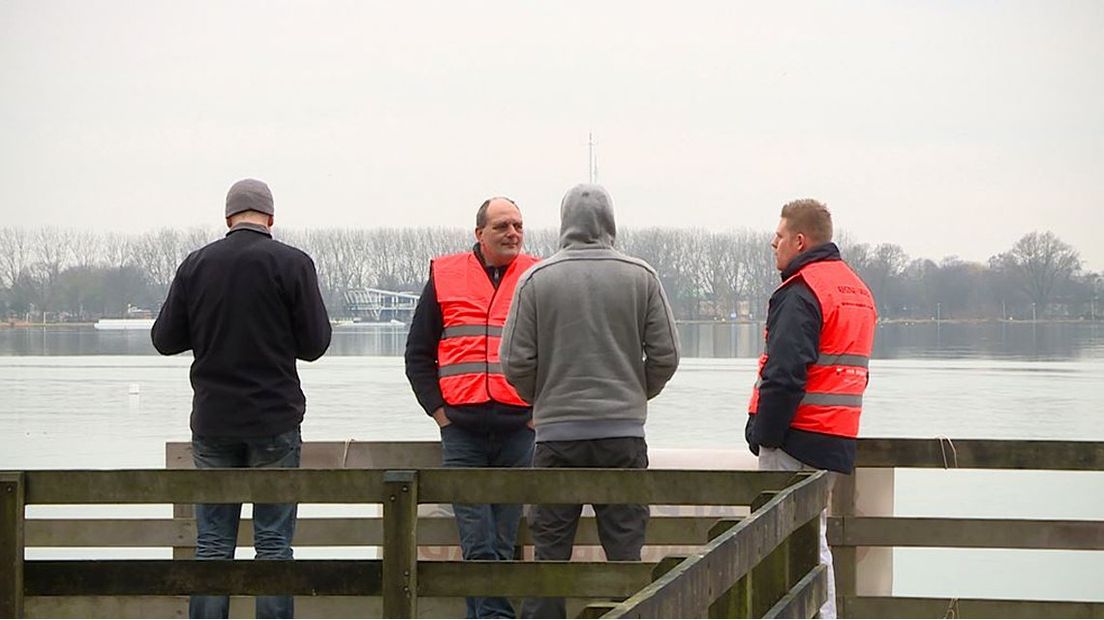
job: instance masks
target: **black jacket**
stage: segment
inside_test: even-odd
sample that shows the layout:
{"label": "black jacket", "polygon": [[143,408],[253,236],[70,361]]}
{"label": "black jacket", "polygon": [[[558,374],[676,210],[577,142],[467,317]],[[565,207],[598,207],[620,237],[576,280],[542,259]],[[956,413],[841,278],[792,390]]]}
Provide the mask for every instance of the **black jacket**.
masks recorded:
{"label": "black jacket", "polygon": [[[767,321],[766,363],[761,373],[762,380],[757,414],[748,418],[745,433],[751,451],[757,455],[759,446],[782,449],[792,457],[814,468],[850,473],[854,465],[856,440],[790,428],[796,410],[805,393],[808,366],[817,360],[822,317],[819,301],[803,280],[798,279],[774,292],[769,302]],[[783,282],[804,266],[813,262],[841,260],[838,248],[833,242],[812,249],[796,257],[781,274]]]}
{"label": "black jacket", "polygon": [[[417,304],[410,326],[405,352],[405,362],[406,374],[419,403],[428,415],[432,415],[435,410],[443,407],[449,420],[461,428],[480,432],[503,431],[515,430],[527,424],[531,417],[531,407],[521,407],[493,401],[474,405],[452,406],[445,403],[439,387],[437,351],[439,341],[444,330],[443,316],[437,299],[432,271]],[[483,265],[492,284],[497,288],[506,268],[486,266],[477,245],[472,250]],[[511,295],[514,291],[502,291]]]}
{"label": "black jacket", "polygon": [[165,356],[194,350],[190,376],[194,394],[190,429],[198,436],[263,437],[287,432],[300,424],[306,408],[296,368],[296,359],[314,361],[328,349],[332,328],[319,291],[314,263],[306,253],[272,239],[264,227],[239,223],[223,238],[192,253],[181,263],[150,335],[156,349]]}

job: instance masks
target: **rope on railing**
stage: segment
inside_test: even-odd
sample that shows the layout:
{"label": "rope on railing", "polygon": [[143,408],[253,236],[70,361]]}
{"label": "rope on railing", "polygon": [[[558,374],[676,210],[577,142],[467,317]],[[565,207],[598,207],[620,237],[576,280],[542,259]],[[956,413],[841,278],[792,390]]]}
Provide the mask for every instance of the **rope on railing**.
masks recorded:
{"label": "rope on railing", "polygon": [[344,446],[343,455],[341,463],[341,468],[346,468],[351,445],[354,440],[353,438],[350,438],[345,441]]}
{"label": "rope on railing", "polygon": [[[951,439],[943,435],[940,435],[936,437],[939,441],[943,460],[944,469],[952,468],[958,468],[957,451]],[[952,461],[953,465],[949,465],[947,458],[946,445],[949,445],[952,453]]]}

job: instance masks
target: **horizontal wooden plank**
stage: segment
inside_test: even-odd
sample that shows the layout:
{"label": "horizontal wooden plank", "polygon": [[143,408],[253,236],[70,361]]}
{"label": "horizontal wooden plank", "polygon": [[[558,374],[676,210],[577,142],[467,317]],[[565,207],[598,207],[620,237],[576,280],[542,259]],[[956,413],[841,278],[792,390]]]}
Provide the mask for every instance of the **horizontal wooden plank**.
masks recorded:
{"label": "horizontal wooden plank", "polygon": [[[25,543],[27,547],[125,547],[130,548],[195,546],[195,519],[27,519]],[[377,517],[360,518],[301,518],[297,520],[294,546],[382,546],[382,519]],[[709,528],[717,521],[717,517],[675,517],[653,516],[648,523],[646,545],[700,545],[707,541]],[[449,516],[418,518],[418,541],[420,545],[458,545],[458,537],[455,520]],[[575,540],[577,545],[599,545],[595,517],[583,517]],[[242,519],[238,539],[238,545],[248,546],[252,544],[252,519]],[[519,532],[519,544],[531,544],[528,527],[523,519]]]}
{"label": "horizontal wooden plank", "polygon": [[215,594],[244,594],[379,595],[381,586],[382,566],[380,560],[206,560],[84,560],[80,561],[24,561],[25,595],[31,596],[106,595],[178,595],[194,593]]}
{"label": "horizontal wooden plank", "polygon": [[747,518],[713,539],[701,552],[690,557],[631,597],[605,616],[609,618],[665,618],[697,613],[704,610],[741,578],[746,575],[786,538],[800,527],[819,517],[827,502],[829,485],[827,472],[817,472],[780,492]]}
{"label": "horizontal wooden plank", "polygon": [[472,562],[420,562],[418,566],[418,596],[506,596],[513,597],[536,596],[558,596],[623,598],[639,590],[650,582],[654,564],[646,562],[513,562],[476,561]]}
{"label": "horizontal wooden plank", "polygon": [[1083,520],[1036,520],[1014,519],[869,517],[833,517],[829,532],[832,545],[846,546],[929,547],[964,548],[1045,549],[1084,550],[1104,550],[1104,522]]}
{"label": "horizontal wooden plank", "polygon": [[382,470],[240,469],[212,469],[208,470],[46,470],[26,472],[27,504],[233,503],[244,501],[276,503],[297,501],[301,503],[377,503],[382,501]]}
{"label": "horizontal wooden plank", "polygon": [[[79,561],[25,561],[25,592],[27,596],[89,596],[183,595],[197,592],[211,594],[379,595],[383,570],[380,560],[208,561],[194,560],[83,560]],[[423,562],[419,563],[419,595],[438,596],[494,595],[519,596],[625,597],[649,583],[654,564],[642,562]]]}
{"label": "horizontal wooden plank", "polygon": [[[857,465],[861,467],[934,467],[939,468],[956,466],[962,468],[1063,470],[1104,470],[1104,442],[1074,441],[962,439],[941,440],[934,438],[860,438],[858,446]],[[366,468],[379,469],[412,468],[422,469],[436,467],[441,463],[440,443],[435,441],[413,442],[304,442],[302,461],[304,468]],[[192,468],[189,443],[173,442],[166,444],[166,468]]]}
{"label": "horizontal wooden plank", "polygon": [[[457,469],[419,470],[420,503],[639,503],[681,505],[747,505],[762,490],[783,488],[791,476],[785,472],[652,470],[542,469]],[[382,501],[383,470],[233,469],[204,470],[47,470],[26,472],[27,504],[199,503],[235,503],[239,501],[321,503],[377,503]]]}
{"label": "horizontal wooden plank", "polygon": [[615,470],[578,468],[574,469],[446,469],[424,470],[419,473],[420,496],[421,502],[438,503],[458,502],[471,503],[589,503],[608,504],[631,503],[684,505],[749,505],[756,495],[765,490],[785,488],[793,473],[781,472],[685,470]]}
{"label": "horizontal wooden plank", "polygon": [[807,574],[781,599],[765,614],[763,618],[814,618],[827,597],[827,565],[820,564]]}
{"label": "horizontal wooden plank", "polygon": [[[27,519],[25,523],[25,547],[56,547],[60,548],[79,547],[132,547],[136,548],[182,546],[194,546],[196,532],[194,519]],[[243,518],[243,525],[249,520]]]}
{"label": "horizontal wooden plank", "polygon": [[1104,442],[1082,441],[948,439],[861,438],[858,443],[856,467],[893,467],[938,468],[1103,471],[1104,467]]}
{"label": "horizontal wooden plank", "polygon": [[[353,469],[421,469],[439,467],[442,462],[440,441],[364,441],[351,440],[347,441],[307,441],[302,444],[301,467],[308,469],[348,468]],[[167,442],[166,447],[166,469],[194,469],[190,442]]]}
{"label": "horizontal wooden plank", "polygon": [[[25,598],[25,618],[187,618],[188,597],[154,596],[96,596],[74,597],[35,597]],[[382,618],[381,597],[327,596],[298,596],[295,602],[296,616],[302,618]],[[420,597],[418,601],[418,618],[463,618],[465,613],[465,601],[461,598]],[[254,598],[247,596],[230,596],[230,618],[254,618]]]}
{"label": "horizontal wooden plank", "polygon": [[[91,596],[42,597],[37,596],[25,598],[25,618],[187,618],[188,598],[181,596]],[[295,603],[297,618],[382,618],[382,601],[381,597],[335,596],[298,596]],[[418,618],[464,618],[466,601],[460,597],[418,597]],[[247,596],[230,596],[230,618],[254,618],[254,598]],[[594,599],[566,598],[568,618],[573,617]]]}
{"label": "horizontal wooden plank", "polygon": [[864,618],[939,618],[946,617],[969,618],[1104,618],[1104,602],[1038,601],[987,599],[964,599],[897,597],[848,597],[844,600],[847,617]]}

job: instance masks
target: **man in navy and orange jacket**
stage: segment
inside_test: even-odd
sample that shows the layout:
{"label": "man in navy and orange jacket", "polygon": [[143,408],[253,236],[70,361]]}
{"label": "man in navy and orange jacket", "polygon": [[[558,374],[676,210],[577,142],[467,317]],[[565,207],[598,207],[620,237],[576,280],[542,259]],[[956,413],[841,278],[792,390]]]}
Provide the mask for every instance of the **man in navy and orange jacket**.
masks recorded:
{"label": "man in navy and orange jacket", "polygon": [[[863,394],[868,382],[868,369],[877,317],[875,302],[868,288],[841,258],[839,250],[832,241],[832,217],[824,204],[806,199],[785,204],[772,246],[782,282],[769,301],[764,352],[760,358],[758,374],[748,411],[749,415],[745,433],[751,451],[759,456],[759,469],[795,471],[805,469],[827,470],[848,475],[853,471]],[[831,556],[824,533],[826,515],[822,515],[820,540],[821,562],[829,567],[829,598],[819,612],[821,618],[836,618]]]}
{"label": "man in navy and orange jacket", "polygon": [[[477,242],[471,251],[438,257],[431,262],[429,279],[420,298],[412,320],[405,351],[406,373],[421,406],[440,426],[444,467],[528,467],[532,461],[534,442],[531,406],[521,399],[503,375],[499,359],[499,342],[519,276],[538,260],[521,252],[524,234],[521,212],[511,199],[499,197],[486,200],[477,211],[475,234]],[[521,514],[521,505],[492,504],[484,505],[454,504],[454,508],[464,560],[512,560]],[[514,609],[505,598],[468,597],[466,614],[468,618],[515,617]]]}

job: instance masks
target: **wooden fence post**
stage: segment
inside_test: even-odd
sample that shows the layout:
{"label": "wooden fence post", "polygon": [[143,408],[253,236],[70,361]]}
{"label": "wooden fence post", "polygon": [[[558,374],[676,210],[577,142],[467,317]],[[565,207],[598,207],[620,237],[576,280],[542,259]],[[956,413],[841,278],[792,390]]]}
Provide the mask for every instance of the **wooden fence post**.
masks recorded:
{"label": "wooden fence post", "polygon": [[[856,547],[832,546],[832,550],[837,612],[837,617],[847,617],[847,601],[856,596],[857,551]],[[855,515],[855,475],[838,475],[832,486],[830,516],[835,517],[829,519],[829,530],[827,534],[830,541],[843,538],[843,530],[841,526],[847,518]]]}
{"label": "wooden fence post", "polygon": [[24,480],[22,472],[2,472],[0,476],[0,617],[16,618],[23,617],[24,519],[25,515],[24,488]]}
{"label": "wooden fence post", "polygon": [[[787,565],[789,561],[791,536],[783,541],[757,566],[751,572],[751,618],[762,618],[789,590]],[[772,500],[779,493],[775,491],[766,491],[758,495],[752,503],[751,508],[754,512]]]}
{"label": "wooden fence post", "polygon": [[[720,596],[708,607],[708,618],[750,618],[751,602],[751,582],[750,573],[740,579],[727,591]],[[740,523],[740,519],[720,519],[710,530],[708,536],[710,541]]]}
{"label": "wooden fence post", "polygon": [[387,618],[415,618],[417,614],[417,542],[418,472],[413,470],[385,471],[384,478],[384,503],[383,507],[384,531],[382,592],[383,600],[383,616]]}
{"label": "wooden fence post", "polygon": [[[895,515],[895,470],[891,468],[857,468],[853,476],[855,480],[854,515],[860,517],[891,516]],[[892,596],[893,576],[893,547],[867,547],[856,550],[856,596]]]}
{"label": "wooden fence post", "polygon": [[[165,469],[194,469],[194,464],[192,454],[192,446],[190,442],[184,443],[166,442],[165,447]],[[193,526],[187,529],[188,533],[183,539],[176,541],[172,548],[172,559],[187,560],[195,558],[197,528]],[[195,520],[195,505],[174,503],[172,507],[172,521]],[[175,608],[175,617],[183,618],[187,616],[189,611],[188,597],[178,597]]]}
{"label": "wooden fence post", "polygon": [[[830,540],[843,540],[846,520],[851,517],[862,516],[892,516],[894,512],[895,471],[891,468],[856,468],[853,474],[836,476],[832,486],[830,516],[828,536]],[[893,548],[833,546],[832,550],[835,579],[837,613],[838,617],[848,617],[846,606],[848,599],[861,595],[870,596],[892,596]]]}
{"label": "wooden fence post", "polygon": [[[787,588],[791,589],[819,564],[819,539],[821,523],[819,515],[799,528],[790,535],[789,540],[790,553],[787,561]],[[818,610],[823,601],[819,601],[816,606]]]}

